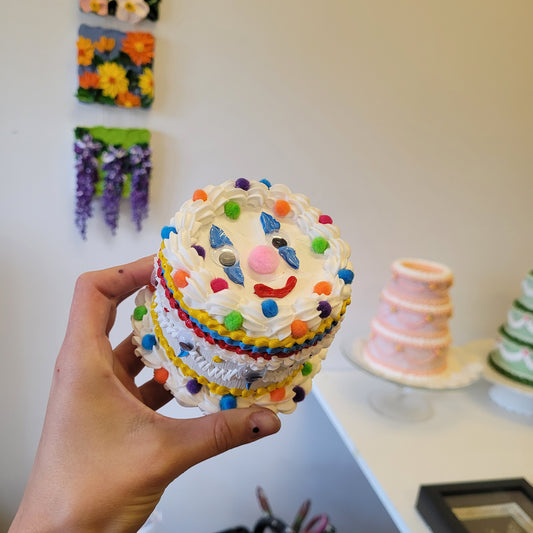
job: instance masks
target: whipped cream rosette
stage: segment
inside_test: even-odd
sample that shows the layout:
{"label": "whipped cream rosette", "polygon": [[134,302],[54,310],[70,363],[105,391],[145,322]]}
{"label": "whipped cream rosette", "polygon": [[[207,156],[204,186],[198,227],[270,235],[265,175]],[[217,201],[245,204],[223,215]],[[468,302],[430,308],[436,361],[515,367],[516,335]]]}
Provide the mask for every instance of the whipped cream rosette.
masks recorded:
{"label": "whipped cream rosette", "polygon": [[291,413],[310,391],[312,378],[318,371],[349,304],[354,273],[349,259],[350,251],[330,217],[311,206],[307,197],[293,193],[284,185],[271,185],[267,180],[253,181],[242,178],[195,191],[162,231],[162,243],[156,260],[153,284],[138,293],[132,321],[137,354],[154,372],[154,378],[171,391],[182,406],[199,406],[204,413],[259,404],[280,412]]}

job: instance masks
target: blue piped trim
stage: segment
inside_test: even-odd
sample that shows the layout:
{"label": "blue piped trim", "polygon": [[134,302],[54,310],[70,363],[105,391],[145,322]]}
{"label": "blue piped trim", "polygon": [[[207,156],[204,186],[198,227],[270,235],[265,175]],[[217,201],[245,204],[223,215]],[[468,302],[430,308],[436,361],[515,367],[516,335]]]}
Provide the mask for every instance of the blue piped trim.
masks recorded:
{"label": "blue piped trim", "polygon": [[[239,347],[244,350],[251,353],[266,353],[270,355],[275,355],[279,353],[289,353],[311,346],[320,341],[338,324],[338,321],[333,321],[330,327],[321,334],[317,335],[301,344],[295,344],[291,347],[287,348],[276,348],[260,347],[243,343],[221,335],[216,332],[209,329],[195,318],[187,314],[190,320],[204,333],[210,335],[213,339],[223,341],[227,344],[232,346]],[[167,288],[174,298],[173,292],[167,285]],[[164,277],[165,272],[162,267],[161,268]],[[179,301],[175,300],[179,304]]]}

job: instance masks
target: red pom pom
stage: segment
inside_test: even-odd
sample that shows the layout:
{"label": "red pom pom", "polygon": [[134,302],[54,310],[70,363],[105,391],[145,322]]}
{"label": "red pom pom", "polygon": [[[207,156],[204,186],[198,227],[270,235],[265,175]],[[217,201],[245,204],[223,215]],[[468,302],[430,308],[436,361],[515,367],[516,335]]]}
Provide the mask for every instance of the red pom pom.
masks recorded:
{"label": "red pom pom", "polygon": [[319,223],[324,224],[332,224],[333,222],[332,218],[328,215],[320,215],[319,219]]}
{"label": "red pom pom", "polygon": [[214,293],[215,292],[216,293],[220,291],[224,290],[228,288],[228,283],[225,279],[221,278],[216,278],[211,281],[210,285]]}

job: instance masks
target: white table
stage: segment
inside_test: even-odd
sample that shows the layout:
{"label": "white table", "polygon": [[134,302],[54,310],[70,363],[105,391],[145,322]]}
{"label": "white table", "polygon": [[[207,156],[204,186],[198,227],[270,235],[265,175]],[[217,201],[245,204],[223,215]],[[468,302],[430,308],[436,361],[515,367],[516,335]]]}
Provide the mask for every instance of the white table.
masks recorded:
{"label": "white table", "polygon": [[416,533],[430,531],[415,508],[419,485],[427,484],[521,477],[533,483],[533,417],[514,414],[499,407],[487,396],[491,385],[483,379],[467,388],[453,391],[425,392],[433,407],[433,417],[423,422],[403,422],[390,419],[374,411],[368,402],[368,395],[377,388],[396,386],[352,367],[329,370],[326,363],[315,379],[314,391],[318,399],[399,529],[403,532]]}

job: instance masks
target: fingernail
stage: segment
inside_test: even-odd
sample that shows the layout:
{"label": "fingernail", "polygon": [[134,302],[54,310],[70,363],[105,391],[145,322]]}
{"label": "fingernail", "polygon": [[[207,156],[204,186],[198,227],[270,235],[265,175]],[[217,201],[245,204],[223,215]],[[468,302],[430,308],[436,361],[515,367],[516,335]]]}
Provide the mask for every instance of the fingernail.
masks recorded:
{"label": "fingernail", "polygon": [[281,423],[279,419],[270,409],[262,408],[251,415],[250,419],[252,431],[252,438],[255,439],[261,438],[278,432],[281,426]]}

